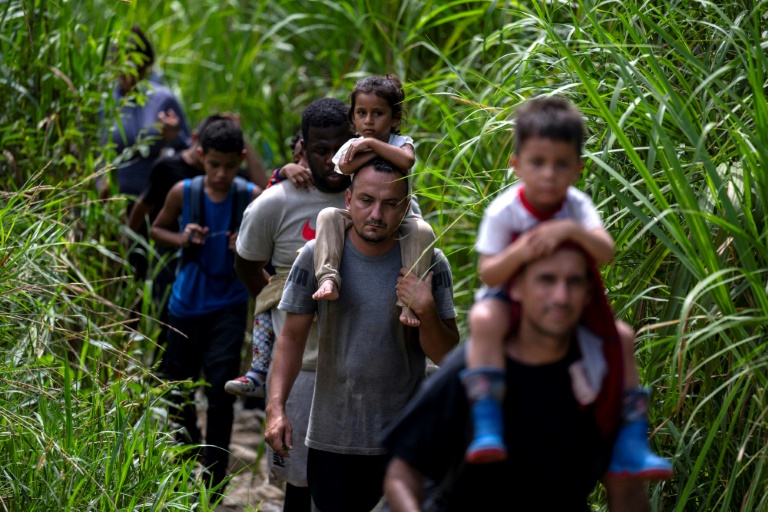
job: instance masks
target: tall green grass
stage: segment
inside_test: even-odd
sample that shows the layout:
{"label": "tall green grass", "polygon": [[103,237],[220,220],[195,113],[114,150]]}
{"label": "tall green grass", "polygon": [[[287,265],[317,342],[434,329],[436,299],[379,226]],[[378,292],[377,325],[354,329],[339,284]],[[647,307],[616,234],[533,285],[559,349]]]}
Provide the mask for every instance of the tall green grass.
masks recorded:
{"label": "tall green grass", "polygon": [[[127,337],[119,323],[147,287],[109,281],[125,263],[117,240],[121,202],[96,202],[90,181],[79,182],[99,169],[94,114],[115,74],[106,58],[109,42],[118,41],[134,21],[148,30],[158,50],[160,68],[194,122],[216,110],[239,110],[246,134],[271,166],[288,160],[287,141],[297,128],[302,107],[318,96],[346,97],[358,76],[394,71],[405,80],[408,95],[406,132],[417,140],[416,186],[424,209],[453,265],[458,309],[467,311],[476,281],[472,244],[484,207],[515,178],[506,167],[512,140],[511,113],[523,99],[542,94],[563,94],[575,102],[588,118],[587,171],[578,186],[592,195],[616,241],[617,255],[604,276],[616,312],[639,331],[637,353],[644,381],[654,389],[653,447],[675,461],[675,480],[650,486],[654,510],[766,510],[766,344],[768,245],[765,238],[768,179],[760,166],[768,155],[766,85],[767,3],[763,0],[720,3],[690,0],[537,2],[335,1],[328,0],[163,2],[112,3],[99,0],[60,4],[12,1],[0,7],[0,87],[7,86],[0,118],[0,142],[10,155],[0,159],[0,188],[25,192],[4,196],[3,236],[0,278],[35,261],[24,300],[14,301],[13,314],[3,315],[0,346],[7,363],[5,385],[37,373],[61,383],[69,360],[77,378],[101,382],[99,402],[114,400],[113,387],[120,379],[105,366],[141,368],[146,361],[139,353],[129,365],[123,355],[150,348],[141,342],[123,351]],[[44,200],[48,231],[31,231],[20,222],[30,194],[46,192],[59,200]],[[67,196],[25,185],[27,176],[48,165],[37,183],[72,189]],[[79,363],[62,341],[74,330],[85,332],[75,354],[89,346]],[[47,235],[47,254],[28,241],[31,232],[58,233],[56,243]],[[31,460],[40,461],[48,442],[29,443]],[[75,398],[71,429],[87,424]],[[149,411],[155,406],[147,396],[136,410]],[[147,320],[137,329],[151,334],[153,325]],[[61,340],[57,346],[40,344],[48,338]],[[36,336],[20,336],[31,325]],[[37,429],[53,428],[40,420]]]}
{"label": "tall green grass", "polygon": [[[104,292],[106,277],[95,278],[99,268],[96,254],[109,252],[97,243],[71,241],[72,227],[62,221],[69,209],[81,207],[71,189],[34,185],[36,180],[21,187],[19,192],[0,194],[0,239],[3,245],[0,260],[0,421],[0,457],[4,463],[0,478],[0,509],[5,510],[191,510],[202,490],[195,478],[195,461],[176,446],[166,417],[165,394],[170,387],[151,375],[145,364],[141,346],[131,345],[135,332],[120,323],[125,309],[107,298]],[[89,252],[90,258],[79,261],[78,251]],[[90,261],[93,267],[83,268],[83,262]]]}

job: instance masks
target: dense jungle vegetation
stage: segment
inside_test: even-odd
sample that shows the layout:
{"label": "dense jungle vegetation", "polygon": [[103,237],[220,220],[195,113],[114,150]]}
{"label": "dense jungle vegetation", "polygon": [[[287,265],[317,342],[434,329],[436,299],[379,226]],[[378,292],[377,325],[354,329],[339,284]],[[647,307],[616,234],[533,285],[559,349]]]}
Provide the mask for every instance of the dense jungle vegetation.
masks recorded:
{"label": "dense jungle vegetation", "polygon": [[[289,159],[288,141],[299,125],[300,112],[312,99],[327,95],[346,99],[357,77],[394,71],[406,84],[408,117],[403,131],[418,140],[415,188],[422,206],[452,264],[461,320],[471,303],[477,260],[471,248],[484,207],[515,178],[506,167],[511,148],[511,113],[522,100],[541,94],[564,94],[582,108],[589,124],[585,174],[578,186],[592,196],[617,244],[616,258],[603,274],[615,312],[639,332],[637,353],[644,382],[653,388],[653,449],[675,460],[675,480],[649,486],[654,511],[768,510],[767,282],[768,173],[759,170],[768,159],[768,1],[657,0],[492,1],[376,0],[131,0],[6,0],[0,3],[0,456],[0,510],[189,510],[196,490],[183,484],[194,468],[172,444],[164,419],[163,386],[149,367],[158,326],[148,299],[152,282],[134,282],[127,267],[123,198],[98,199],[94,177],[108,173],[113,150],[99,145],[99,107],[112,108],[110,91],[121,64],[109,57],[109,46],[124,41],[135,22],[148,32],[159,58],[155,68],[180,98],[193,125],[215,111],[239,111],[246,135],[271,169]],[[605,509],[599,489],[594,496],[595,511]]]}

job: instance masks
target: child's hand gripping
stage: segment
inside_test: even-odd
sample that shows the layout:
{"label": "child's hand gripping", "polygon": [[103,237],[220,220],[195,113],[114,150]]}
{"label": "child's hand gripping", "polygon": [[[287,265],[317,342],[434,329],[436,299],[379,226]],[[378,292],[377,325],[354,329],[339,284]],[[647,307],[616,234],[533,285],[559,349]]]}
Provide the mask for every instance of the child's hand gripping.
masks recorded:
{"label": "child's hand gripping", "polygon": [[524,235],[526,245],[530,252],[529,255],[531,259],[549,256],[561,243],[571,238],[574,231],[580,228],[579,224],[575,221],[571,219],[560,219],[556,220],[549,220],[541,223]]}
{"label": "child's hand gripping", "polygon": [[370,143],[373,139],[366,137],[351,143],[346,152],[341,163],[348,164],[352,161],[356,154],[361,153],[367,151],[372,151],[373,149]]}
{"label": "child's hand gripping", "polygon": [[290,180],[293,185],[298,189],[300,188],[306,190],[310,188],[315,188],[311,171],[307,167],[294,163],[283,165],[282,171],[285,175],[286,179]]}

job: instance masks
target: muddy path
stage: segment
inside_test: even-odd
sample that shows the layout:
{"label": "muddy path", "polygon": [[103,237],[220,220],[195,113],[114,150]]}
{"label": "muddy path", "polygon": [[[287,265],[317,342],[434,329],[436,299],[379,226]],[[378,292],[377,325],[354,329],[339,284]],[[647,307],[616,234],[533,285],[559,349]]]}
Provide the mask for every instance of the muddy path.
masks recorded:
{"label": "muddy path", "polygon": [[[283,510],[284,490],[281,486],[270,485],[267,478],[266,454],[259,455],[259,450],[263,450],[263,428],[264,412],[260,409],[244,409],[242,400],[238,399],[236,404],[232,438],[230,445],[230,464],[229,473],[234,476],[227,489],[226,496],[216,508],[216,512],[279,512]],[[198,407],[198,416],[201,427],[205,423],[204,404]]]}

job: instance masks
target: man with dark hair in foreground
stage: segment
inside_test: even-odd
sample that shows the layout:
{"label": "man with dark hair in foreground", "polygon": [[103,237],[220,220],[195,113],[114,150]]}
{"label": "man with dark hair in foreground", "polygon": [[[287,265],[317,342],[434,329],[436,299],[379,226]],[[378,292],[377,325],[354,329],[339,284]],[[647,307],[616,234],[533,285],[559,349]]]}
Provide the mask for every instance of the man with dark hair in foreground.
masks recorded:
{"label": "man with dark hair in foreground", "polygon": [[[469,403],[459,376],[466,365],[464,345],[447,356],[440,369],[383,436],[383,444],[394,454],[385,479],[386,498],[393,511],[422,511],[497,510],[500,505],[518,510],[588,511],[588,497],[607,469],[620,416],[622,372],[621,347],[603,293],[598,272],[580,247],[563,245],[550,256],[528,263],[514,280],[509,293],[520,305],[519,320],[505,344],[507,394],[503,404],[506,442],[511,456],[506,461],[483,465],[463,464],[464,453],[471,439]],[[611,511],[637,512],[649,509],[643,481],[604,480]],[[579,405],[582,372],[573,371],[581,364],[589,376],[597,375],[598,395],[592,404]],[[435,485],[425,493],[424,481]]]}

